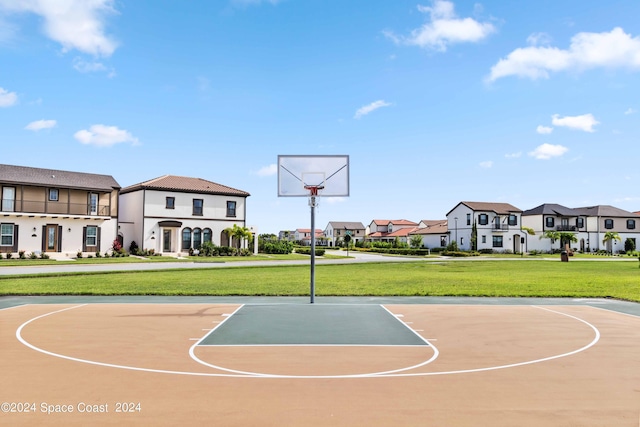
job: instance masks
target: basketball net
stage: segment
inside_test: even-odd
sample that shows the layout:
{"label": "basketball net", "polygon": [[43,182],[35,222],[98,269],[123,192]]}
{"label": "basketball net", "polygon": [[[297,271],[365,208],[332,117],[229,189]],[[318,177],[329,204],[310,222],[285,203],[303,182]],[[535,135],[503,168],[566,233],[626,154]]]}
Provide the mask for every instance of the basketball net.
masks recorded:
{"label": "basketball net", "polygon": [[319,191],[320,190],[324,189],[324,186],[309,186],[305,185],[304,188],[309,191],[309,206],[313,208],[317,207],[318,204],[316,198],[320,196]]}

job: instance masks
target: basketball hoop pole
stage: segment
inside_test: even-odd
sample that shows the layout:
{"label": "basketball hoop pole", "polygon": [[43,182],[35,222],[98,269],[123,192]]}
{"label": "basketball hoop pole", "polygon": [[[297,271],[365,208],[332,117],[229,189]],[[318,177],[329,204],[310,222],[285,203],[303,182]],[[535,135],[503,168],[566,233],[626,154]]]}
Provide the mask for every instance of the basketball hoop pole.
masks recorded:
{"label": "basketball hoop pole", "polygon": [[305,186],[305,189],[308,189],[310,193],[309,203],[311,211],[310,215],[311,217],[311,242],[310,265],[310,303],[313,304],[315,299],[315,245],[316,241],[315,236],[315,209],[317,205],[316,198],[318,194],[318,190],[325,188],[322,186]]}

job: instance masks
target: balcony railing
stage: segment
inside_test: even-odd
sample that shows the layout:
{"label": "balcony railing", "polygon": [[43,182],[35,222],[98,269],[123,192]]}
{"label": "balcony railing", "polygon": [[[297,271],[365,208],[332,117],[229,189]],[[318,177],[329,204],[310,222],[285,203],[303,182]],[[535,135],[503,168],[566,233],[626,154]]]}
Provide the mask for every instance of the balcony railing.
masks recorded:
{"label": "balcony railing", "polygon": [[577,227],[576,226],[566,225],[559,225],[557,226],[556,227],[556,231],[577,231]]}
{"label": "balcony railing", "polygon": [[14,212],[12,213],[30,213],[41,214],[64,215],[83,215],[106,216],[110,216],[110,206],[101,204],[96,205],[92,205],[88,203],[49,202],[41,201],[19,200],[9,200],[3,199],[1,202],[1,211],[4,213]]}
{"label": "balcony railing", "polygon": [[509,226],[508,224],[498,223],[493,223],[492,226],[492,230],[495,231],[509,231]]}

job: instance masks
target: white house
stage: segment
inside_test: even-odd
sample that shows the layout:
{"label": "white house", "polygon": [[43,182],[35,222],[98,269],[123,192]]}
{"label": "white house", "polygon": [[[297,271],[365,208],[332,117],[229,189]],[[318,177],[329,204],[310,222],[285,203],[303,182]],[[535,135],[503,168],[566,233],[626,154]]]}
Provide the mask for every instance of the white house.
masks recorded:
{"label": "white house", "polygon": [[408,242],[408,234],[418,227],[418,223],[404,219],[399,220],[373,220],[370,224],[368,228],[367,240],[374,242],[383,242],[392,243],[397,239],[403,242]]}
{"label": "white house", "polygon": [[330,246],[340,245],[343,240],[348,233],[351,237],[351,243],[362,242],[365,238],[365,234],[366,230],[363,224],[359,222],[330,221],[327,225],[324,231],[324,235],[327,239],[329,247]]}
{"label": "white house", "polygon": [[246,199],[250,194],[244,191],[199,178],[165,175],[160,177],[124,188],[120,191],[120,232],[123,237],[124,248],[128,249],[134,240],[141,250],[153,250],[157,253],[173,254],[186,253],[192,248],[197,250],[203,242],[211,242],[218,246],[235,246],[235,242],[230,242],[228,234],[224,230],[235,225],[246,227]]}
{"label": "white house", "polygon": [[410,241],[412,236],[417,235],[422,237],[422,247],[430,249],[437,248],[446,247],[449,242],[449,232],[446,220],[423,220],[417,225],[419,226],[408,233]]}
{"label": "white house", "polygon": [[446,215],[451,241],[456,241],[459,249],[464,250],[471,250],[471,241],[474,222],[477,232],[477,250],[493,250],[497,252],[511,251],[515,254],[526,250],[527,236],[520,228],[522,211],[513,205],[506,203],[474,202],[460,202]]}
{"label": "white house", "polygon": [[[603,250],[616,253],[624,249],[625,239],[631,239],[637,249],[637,244],[640,240],[640,215],[607,205],[601,205],[589,207],[571,208],[556,204],[543,204],[532,209],[524,211],[522,215],[522,225],[532,229],[536,235],[529,237],[528,249],[547,251],[564,248],[564,242],[557,241],[553,242],[547,238],[541,238],[546,231],[556,231],[573,233],[577,241],[569,244],[572,249],[584,252]],[[603,241],[606,232],[617,232],[622,241],[608,241],[605,245]]]}
{"label": "white house", "polygon": [[0,189],[2,198],[0,204],[0,253],[11,253],[17,256],[19,251],[38,254],[44,253],[57,258],[75,257],[78,251],[90,254],[97,252],[103,253],[109,250],[117,236],[118,214],[118,194],[121,187],[112,176],[87,173],[8,165],[0,165]]}
{"label": "white house", "polygon": [[[301,245],[306,246],[311,246],[311,229],[298,228],[294,231],[293,236],[293,240]],[[315,232],[316,246],[326,246],[326,241],[322,230],[316,228]]]}

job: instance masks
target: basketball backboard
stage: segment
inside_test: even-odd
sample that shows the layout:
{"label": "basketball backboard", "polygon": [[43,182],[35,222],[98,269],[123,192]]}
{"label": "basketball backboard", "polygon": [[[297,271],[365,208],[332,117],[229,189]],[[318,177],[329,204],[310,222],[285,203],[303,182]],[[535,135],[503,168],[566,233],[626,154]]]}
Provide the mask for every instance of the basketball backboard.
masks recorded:
{"label": "basketball backboard", "polygon": [[278,155],[278,197],[308,197],[312,194],[310,188],[315,188],[318,196],[327,197],[349,197],[349,155]]}

